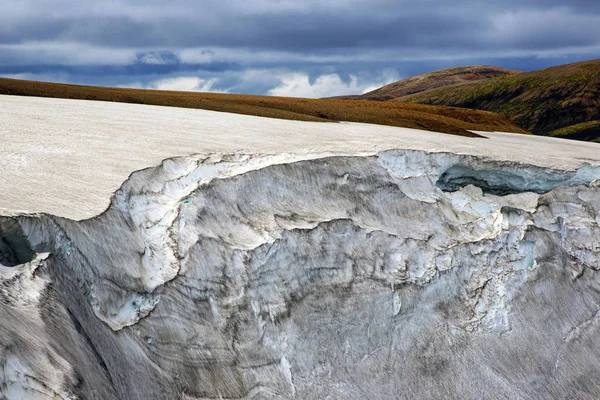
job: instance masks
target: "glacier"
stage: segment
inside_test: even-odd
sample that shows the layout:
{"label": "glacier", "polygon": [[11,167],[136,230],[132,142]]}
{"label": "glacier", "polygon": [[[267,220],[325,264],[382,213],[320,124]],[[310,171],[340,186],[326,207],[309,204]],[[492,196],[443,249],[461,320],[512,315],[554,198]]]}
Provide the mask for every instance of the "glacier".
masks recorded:
{"label": "glacier", "polygon": [[[450,398],[465,399],[600,398],[600,347],[595,340],[600,330],[600,145],[487,132],[490,139],[474,139],[397,129],[396,136],[417,134],[423,139],[417,145],[388,142],[384,149],[369,147],[377,138],[349,143],[341,138],[339,147],[305,151],[209,151],[164,158],[161,162],[133,171],[112,194],[106,210],[81,218],[80,206],[65,193],[61,210],[39,190],[38,208],[20,209],[7,194],[0,202],[0,399],[411,399]],[[523,153],[493,151],[503,140],[517,142]],[[524,144],[538,144],[539,158],[529,156]],[[88,201],[100,209],[105,195]],[[300,132],[313,125],[288,123]],[[564,151],[560,146],[580,146],[582,151]],[[101,176],[106,172],[99,167],[90,171]],[[452,148],[457,143],[472,143],[460,149]],[[330,129],[347,129],[343,123]]]}

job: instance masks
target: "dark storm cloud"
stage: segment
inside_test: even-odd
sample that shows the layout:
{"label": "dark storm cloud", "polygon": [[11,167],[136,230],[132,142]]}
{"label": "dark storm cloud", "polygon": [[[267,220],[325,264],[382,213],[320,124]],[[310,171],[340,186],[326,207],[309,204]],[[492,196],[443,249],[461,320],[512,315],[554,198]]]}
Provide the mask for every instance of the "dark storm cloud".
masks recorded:
{"label": "dark storm cloud", "polygon": [[[600,7],[596,1],[487,1],[449,2],[445,0],[427,1],[363,1],[297,2],[260,0],[187,2],[182,0],[161,3],[128,1],[110,2],[111,8],[77,6],[81,2],[74,0],[44,2],[24,1],[20,8],[0,15],[2,43],[49,40],[82,42],[100,46],[117,47],[149,47],[239,46],[274,49],[319,51],[334,48],[373,46],[417,47],[423,45],[432,48],[450,45],[467,48],[484,46],[501,47],[506,45],[529,48],[569,45],[588,45],[596,42],[600,32]],[[504,34],[503,23],[513,30],[509,40],[501,40]],[[556,16],[562,16],[564,23],[556,25]],[[585,20],[584,26],[573,22],[577,18]],[[528,22],[536,29],[527,29]]]}
{"label": "dark storm cloud", "polygon": [[157,21],[137,21],[127,17],[81,17],[48,21],[28,21],[4,27],[0,42],[4,44],[46,40],[72,42],[81,42],[93,45],[121,48],[142,47],[170,47],[175,48],[200,46],[251,47],[262,49],[313,51],[317,52],[333,48],[359,47],[364,45],[379,46],[418,46],[424,43],[444,45],[458,41],[465,45],[469,45],[472,29],[485,28],[482,23],[459,16],[434,14],[416,18],[412,15],[400,15],[382,20],[370,20],[360,15],[338,15],[304,14],[298,15],[287,13],[283,15],[260,15],[230,20],[223,16],[224,24],[202,23],[192,17],[172,18],[165,17]]}
{"label": "dark storm cloud", "polygon": [[[193,73],[197,76],[208,73],[267,68],[302,72],[309,75],[333,73],[344,75],[351,66],[367,73],[392,67],[403,76],[409,71],[426,72],[415,66],[449,66],[503,60],[502,66],[518,65],[533,69],[553,61],[539,62],[540,58],[564,57],[554,63],[600,56],[600,2],[587,0],[508,0],[504,1],[390,0],[210,0],[195,2],[186,0],[158,1],[115,0],[108,2],[69,0],[9,0],[0,13],[0,74],[61,74],[65,76],[126,76],[150,78],[161,74],[171,76]],[[225,81],[235,81],[229,76]]]}

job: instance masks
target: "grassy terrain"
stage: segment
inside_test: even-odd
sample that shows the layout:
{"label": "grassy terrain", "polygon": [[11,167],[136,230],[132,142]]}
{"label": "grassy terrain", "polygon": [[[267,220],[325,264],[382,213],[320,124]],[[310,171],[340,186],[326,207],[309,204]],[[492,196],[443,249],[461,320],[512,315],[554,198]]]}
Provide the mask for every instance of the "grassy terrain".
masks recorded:
{"label": "grassy terrain", "polygon": [[0,94],[75,99],[94,100],[192,108],[294,120],[327,122],[348,121],[413,128],[472,137],[478,136],[468,130],[501,131],[524,133],[529,133],[501,115],[489,112],[446,107],[385,102],[329,100],[209,93],[166,91],[85,86],[37,82],[0,78]]}
{"label": "grassy terrain", "polygon": [[513,121],[536,134],[547,135],[559,129],[589,121],[600,120],[600,59],[559,66],[537,71],[448,86],[402,97],[393,101],[438,105],[446,105],[492,111],[505,115]]}
{"label": "grassy terrain", "polygon": [[549,136],[556,137],[587,141],[600,142],[600,120],[595,120],[577,124],[562,128],[556,130],[549,133]]}
{"label": "grassy terrain", "polygon": [[364,94],[355,96],[340,96],[336,98],[345,99],[372,100],[384,101],[416,93],[460,83],[477,81],[502,76],[509,76],[522,72],[491,66],[469,66],[465,67],[456,67],[432,72],[404,79],[387,85],[380,88]]}

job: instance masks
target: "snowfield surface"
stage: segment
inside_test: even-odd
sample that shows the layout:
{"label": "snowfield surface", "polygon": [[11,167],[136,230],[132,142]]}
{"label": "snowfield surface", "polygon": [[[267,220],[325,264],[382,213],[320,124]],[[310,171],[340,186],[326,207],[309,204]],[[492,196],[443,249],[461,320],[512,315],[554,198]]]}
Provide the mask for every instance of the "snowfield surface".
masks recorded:
{"label": "snowfield surface", "polygon": [[600,145],[542,137],[501,133],[484,133],[490,140],[470,138],[403,128],[353,123],[316,123],[273,119],[200,110],[118,103],[9,96],[0,95],[0,144],[0,212],[45,212],[74,219],[85,219],[98,215],[108,207],[111,197],[132,172],[157,165],[165,158],[195,154],[230,153],[290,155],[289,161],[313,158],[329,154],[346,155],[371,154],[390,149],[409,149],[482,156],[492,159],[520,162],[546,167],[573,170],[585,163],[600,164]]}

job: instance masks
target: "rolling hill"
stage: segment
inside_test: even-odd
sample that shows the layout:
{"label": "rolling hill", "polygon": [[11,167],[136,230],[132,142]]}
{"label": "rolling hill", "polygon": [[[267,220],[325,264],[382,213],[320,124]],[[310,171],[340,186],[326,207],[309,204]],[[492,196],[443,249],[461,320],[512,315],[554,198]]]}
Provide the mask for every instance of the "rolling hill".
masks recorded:
{"label": "rolling hill", "polygon": [[412,77],[395,82],[361,95],[351,96],[339,96],[335,98],[340,99],[371,100],[384,101],[393,99],[412,94],[456,84],[483,80],[497,77],[514,75],[522,72],[493,66],[467,66],[465,67],[458,67],[441,70]]}
{"label": "rolling hill", "polygon": [[100,87],[60,84],[0,78],[0,94],[11,95],[106,101],[192,108],[294,120],[325,122],[347,121],[405,127],[473,137],[481,136],[469,131],[501,131],[521,133],[529,133],[504,117],[492,112],[470,110],[452,107],[387,102],[326,100],[212,93],[184,92]]}
{"label": "rolling hill", "polygon": [[506,116],[524,128],[536,134],[591,141],[600,141],[600,66],[600,59],[587,61],[553,67],[541,70],[436,88],[394,99],[393,102],[417,103],[435,105],[442,105],[492,111]]}

